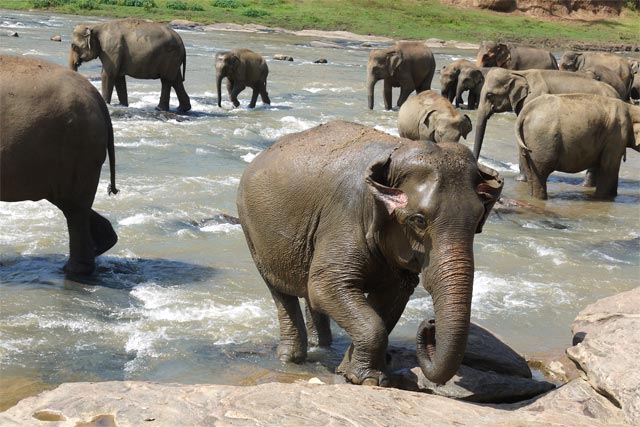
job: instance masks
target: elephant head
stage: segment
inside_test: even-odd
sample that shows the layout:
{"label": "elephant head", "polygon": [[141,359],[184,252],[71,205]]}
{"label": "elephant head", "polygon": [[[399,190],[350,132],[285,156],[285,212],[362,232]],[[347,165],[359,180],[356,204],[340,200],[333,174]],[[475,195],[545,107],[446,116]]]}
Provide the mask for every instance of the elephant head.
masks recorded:
{"label": "elephant head", "polygon": [[367,79],[368,105],[369,109],[373,109],[374,101],[374,97],[373,93],[376,82],[382,79],[394,77],[403,60],[403,55],[401,50],[395,47],[387,49],[380,49],[372,50],[370,53],[367,66]]}
{"label": "elephant head", "polygon": [[584,57],[582,53],[572,51],[568,51],[563,54],[559,65],[559,69],[565,71],[576,71],[581,69],[584,64]]}
{"label": "elephant head", "polygon": [[458,81],[458,77],[460,72],[460,68],[455,68],[443,66],[440,72],[440,83],[442,96],[446,98],[451,102],[453,102],[455,94],[454,93],[454,88]]}
{"label": "elephant head", "polygon": [[495,67],[508,68],[507,66],[511,58],[510,48],[505,44],[501,43],[496,43],[492,41],[487,41],[482,44],[477,55],[477,67]]}
{"label": "elephant head", "polygon": [[400,268],[421,274],[423,284],[432,297],[435,311],[435,321],[424,321],[417,332],[417,354],[421,368],[426,377],[436,383],[443,384],[453,376],[462,362],[468,337],[474,272],[473,245],[474,233],[480,233],[487,217],[502,190],[503,180],[497,172],[476,163],[469,149],[461,144],[447,142],[440,144],[427,143],[420,144],[403,144],[387,159],[375,163],[368,168],[366,182],[375,203],[373,217],[367,235],[368,239],[374,240],[385,258]]}
{"label": "elephant head", "polygon": [[230,52],[221,52],[216,55],[216,81],[218,101],[218,106],[221,107],[221,89],[222,81],[225,77],[231,79],[235,79],[235,76],[242,72],[241,68],[242,66],[240,57],[233,52],[229,51]]}
{"label": "elephant head", "polygon": [[466,90],[470,91],[469,98],[469,109],[475,108],[475,104],[479,100],[475,97],[475,93],[479,93],[484,84],[484,76],[481,70],[476,68],[463,68],[458,75],[458,80],[456,90],[456,106],[459,106],[462,102],[462,95]]}
{"label": "elephant head", "polygon": [[419,139],[433,141],[437,143],[446,142],[457,142],[461,137],[465,139],[468,134],[472,129],[471,119],[466,115],[458,115],[453,117],[435,108],[427,110],[425,115],[419,125]]}
{"label": "elephant head", "polygon": [[83,25],[77,25],[73,31],[72,38],[69,61],[69,67],[75,71],[77,71],[78,67],[84,62],[90,61],[98,57],[101,51],[100,44],[91,26]]}
{"label": "elephant head", "polygon": [[523,106],[525,100],[529,93],[529,86],[524,75],[520,73],[499,68],[494,68],[487,73],[483,87],[480,96],[478,110],[476,131],[474,145],[474,154],[477,160],[479,157],[488,119],[495,113],[510,111],[519,112]]}

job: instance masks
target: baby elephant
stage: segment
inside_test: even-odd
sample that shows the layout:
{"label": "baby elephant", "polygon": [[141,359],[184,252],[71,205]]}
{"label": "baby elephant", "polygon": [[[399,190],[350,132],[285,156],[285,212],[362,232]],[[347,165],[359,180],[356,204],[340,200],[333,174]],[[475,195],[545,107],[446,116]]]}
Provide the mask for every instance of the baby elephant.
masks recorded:
{"label": "baby elephant", "polygon": [[437,143],[444,142],[458,142],[461,137],[465,138],[472,129],[472,124],[469,116],[460,114],[446,98],[432,91],[428,90],[411,97],[403,104],[398,113],[398,128],[400,136],[415,140],[429,140]]}
{"label": "baby elephant", "polygon": [[542,199],[547,199],[547,178],[554,171],[569,173],[576,173],[589,168],[596,168],[596,198],[605,199],[614,198],[617,194],[619,168],[627,147],[640,151],[640,108],[614,98],[587,94],[565,94],[563,95],[543,95],[529,102],[522,110],[516,121],[515,129],[525,174],[529,183],[532,196]]}
{"label": "baby elephant", "polygon": [[248,49],[241,48],[226,52],[221,52],[216,55],[216,78],[218,102],[218,106],[221,107],[221,87],[222,81],[226,76],[227,80],[227,89],[232,102],[235,107],[239,107],[238,95],[248,86],[253,89],[252,97],[248,108],[255,108],[258,95],[260,95],[264,104],[270,105],[270,100],[267,91],[267,78],[269,71],[266,63],[262,56]]}
{"label": "baby elephant", "polygon": [[286,136],[256,157],[243,174],[238,190],[237,204],[240,221],[252,256],[276,303],[280,328],[279,359],[289,362],[302,362],[307,356],[308,336],[298,298],[308,301],[321,343],[330,344],[329,316],[352,337],[352,343],[337,371],[356,384],[389,386],[385,358],[389,335],[402,313],[421,275],[423,284],[433,297],[436,322],[426,320],[419,328],[416,353],[425,377],[441,385],[453,376],[462,362],[468,335],[474,271],[473,252],[474,235],[480,231],[502,189],[502,179],[496,172],[478,164],[469,149],[458,143],[437,144],[400,138],[354,123],[332,122],[306,131]]}

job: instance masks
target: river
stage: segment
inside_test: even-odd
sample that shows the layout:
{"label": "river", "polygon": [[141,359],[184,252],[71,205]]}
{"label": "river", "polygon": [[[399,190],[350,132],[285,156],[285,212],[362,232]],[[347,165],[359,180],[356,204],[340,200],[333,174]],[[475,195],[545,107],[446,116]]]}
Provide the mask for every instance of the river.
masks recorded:
{"label": "river", "polygon": [[[118,196],[107,196],[108,168],[104,166],[94,208],[110,219],[120,238],[117,245],[97,260],[97,273],[82,283],[66,279],[60,270],[67,257],[67,231],[63,215],[47,202],[0,203],[0,378],[28,378],[46,387],[72,381],[137,380],[189,383],[249,384],[275,378],[329,375],[350,340],[334,325],[335,344],[329,351],[314,350],[304,365],[283,365],[275,359],[278,331],[275,306],[250,257],[240,226],[227,217],[236,215],[235,196],[241,174],[250,160],[280,137],[337,119],[359,122],[396,135],[397,111],[385,112],[382,107],[382,81],[377,84],[375,110],[366,109],[365,69],[369,50],[359,42],[342,43],[341,49],[316,47],[315,39],[270,33],[180,30],[188,55],[185,86],[194,107],[189,115],[155,112],[160,90],[160,81],[127,79],[130,107],[111,106],[116,148]],[[533,205],[526,209],[497,208],[475,242],[476,274],[471,319],[493,331],[524,355],[571,345],[570,323],[581,309],[597,299],[640,286],[640,154],[629,149],[620,173],[619,195],[612,202],[593,202],[592,193],[579,185],[583,175],[554,174],[549,181],[549,201],[532,199],[525,184],[516,182],[517,150],[513,129],[515,114],[503,113],[489,120],[482,161],[501,172],[506,179],[503,196]],[[99,21],[93,18],[0,10],[0,54],[33,56],[66,66],[72,29],[78,23]],[[214,54],[237,47],[248,47],[266,57],[270,70],[268,85],[272,105],[248,109],[249,89],[240,95],[241,107],[234,110],[224,91],[222,108],[216,107]],[[391,344],[411,345],[419,322],[431,314],[431,298],[419,286],[390,339]],[[475,50],[433,49],[438,69],[458,58],[474,59]],[[100,61],[95,59],[78,69],[99,89]],[[295,57],[292,63],[272,59],[277,52]],[[62,35],[62,44],[49,40],[56,34]],[[171,106],[174,112],[178,102],[172,91]],[[5,37],[8,31],[18,31],[19,37]],[[471,148],[473,132],[463,143]],[[432,88],[440,89],[437,72]],[[326,57],[328,64],[312,63]],[[476,112],[467,112],[475,124]]]}

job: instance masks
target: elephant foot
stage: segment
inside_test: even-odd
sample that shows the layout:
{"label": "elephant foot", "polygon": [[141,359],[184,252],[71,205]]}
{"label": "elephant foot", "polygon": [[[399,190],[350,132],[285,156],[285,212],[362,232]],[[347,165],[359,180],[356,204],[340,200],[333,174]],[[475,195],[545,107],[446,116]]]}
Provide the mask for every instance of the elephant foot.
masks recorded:
{"label": "elephant foot", "polygon": [[70,259],[63,268],[63,270],[66,274],[75,275],[81,275],[85,276],[93,273],[95,269],[95,260],[87,261],[81,261]]}
{"label": "elephant foot", "polygon": [[296,363],[296,364],[304,362],[306,360],[307,354],[306,350],[294,345],[279,343],[277,350],[277,356],[280,361],[287,363]]}
{"label": "elephant foot", "polygon": [[519,173],[516,178],[516,181],[521,182],[526,182],[528,181],[526,175],[522,173]]}
{"label": "elephant foot", "polygon": [[177,111],[181,113],[185,113],[191,110],[191,105],[190,103],[185,105],[180,105],[177,109]]}
{"label": "elephant foot", "polygon": [[594,178],[591,176],[586,176],[582,183],[583,188],[584,187],[591,188],[596,187],[596,185],[595,178]]}
{"label": "elephant foot", "polygon": [[169,106],[167,105],[165,106],[160,104],[155,107],[156,112],[157,111],[169,111]]}
{"label": "elephant foot", "polygon": [[350,383],[358,385],[373,386],[388,387],[391,385],[389,377],[383,372],[378,370],[367,368],[362,368],[355,365],[355,363],[351,362],[346,363],[343,361],[337,369],[336,367],[336,373],[343,375]]}

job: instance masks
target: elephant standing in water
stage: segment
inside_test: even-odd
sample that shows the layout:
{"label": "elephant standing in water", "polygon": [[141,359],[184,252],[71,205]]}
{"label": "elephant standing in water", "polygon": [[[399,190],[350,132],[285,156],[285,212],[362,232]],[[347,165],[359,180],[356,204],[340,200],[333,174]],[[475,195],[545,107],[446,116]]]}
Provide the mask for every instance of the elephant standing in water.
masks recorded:
{"label": "elephant standing in water", "polygon": [[455,98],[457,85],[458,85],[458,77],[462,69],[469,68],[477,68],[473,62],[463,59],[459,59],[454,61],[440,70],[440,79],[441,95],[446,98],[447,98],[452,104]]}
{"label": "elephant standing in water", "polygon": [[605,67],[615,72],[620,78],[626,91],[622,98],[627,101],[633,78],[633,73],[629,61],[617,55],[603,52],[584,52],[566,51],[563,55],[560,61],[560,69],[566,71],[582,71],[599,66]]}
{"label": "elephant standing in water", "polygon": [[0,199],[9,202],[46,199],[62,211],[67,221],[69,235],[70,257],[64,268],[67,273],[90,274],[95,268],[95,257],[110,249],[117,241],[117,236],[108,220],[91,209],[105,158],[108,153],[111,178],[108,193],[116,193],[114,144],[111,120],[106,104],[94,87],[83,76],[62,67],[41,60],[21,57],[0,56]]}
{"label": "elephant standing in water", "polygon": [[289,362],[302,362],[307,356],[307,333],[298,298],[307,299],[316,319],[325,319],[318,330],[326,334],[327,315],[350,335],[352,343],[337,371],[354,384],[389,385],[385,370],[385,358],[389,335],[402,313],[422,273],[422,282],[433,297],[436,321],[424,321],[418,332],[417,353],[423,372],[431,380],[442,385],[454,375],[462,361],[468,337],[474,269],[473,254],[474,233],[479,233],[502,189],[502,178],[494,171],[477,164],[469,149],[458,143],[436,143],[399,138],[355,123],[332,122],[303,132],[285,136],[255,158],[245,170],[239,186],[237,200],[239,217],[251,254],[275,301],[280,325],[279,359]]}
{"label": "elephant standing in water", "polygon": [[[494,68],[487,73],[480,97],[474,145],[474,156],[479,158],[488,119],[495,113],[513,111],[518,114],[526,103],[543,94],[582,93],[601,95],[619,99],[619,95],[614,88],[607,84],[577,73],[549,70],[535,70],[513,71],[498,68]],[[526,180],[521,163],[519,181]],[[590,175],[584,185],[592,185]]]}
{"label": "elephant standing in water", "polygon": [[76,71],[81,64],[99,57],[102,63],[102,95],[107,103],[111,103],[112,92],[115,87],[120,104],[128,107],[128,97],[125,76],[141,79],[160,79],[162,86],[160,99],[157,109],[163,111],[169,110],[170,93],[173,86],[179,101],[178,111],[187,113],[191,108],[190,99],[184,88],[183,82],[185,78],[186,66],[186,52],[181,38],[176,32],[164,24],[138,19],[124,19],[91,25],[81,24],[74,27],[69,62],[70,68]]}
{"label": "elephant standing in water", "polygon": [[589,168],[596,169],[596,198],[614,198],[617,194],[619,168],[627,147],[640,151],[640,106],[635,106],[614,98],[581,94],[565,94],[563,95],[543,95],[528,103],[522,110],[516,121],[516,135],[520,150],[520,156],[524,158],[524,171],[527,176],[532,196],[542,199],[547,199],[547,178],[554,171],[576,173]]}
{"label": "elephant standing in water", "polygon": [[486,41],[482,43],[477,55],[477,67],[499,67],[512,70],[542,69],[557,70],[559,68],[556,60],[552,53],[544,49],[512,44],[498,43],[491,41]]}
{"label": "elephant standing in water", "polygon": [[376,82],[382,79],[384,83],[384,90],[383,90],[385,109],[390,111],[392,107],[392,87],[401,87],[401,92],[397,101],[398,108],[402,105],[413,91],[417,93],[431,89],[431,84],[435,70],[435,59],[430,49],[423,42],[400,42],[390,48],[384,49],[375,49],[370,52],[367,67],[367,78],[368,108],[373,110],[374,102],[374,89]]}
{"label": "elephant standing in water", "polygon": [[227,88],[231,101],[235,107],[239,107],[238,95],[248,86],[253,89],[252,97],[248,108],[255,108],[258,95],[260,95],[264,104],[270,105],[270,100],[267,91],[267,79],[269,71],[268,66],[262,56],[248,49],[236,49],[231,51],[218,53],[216,56],[216,79],[218,102],[218,106],[221,107],[222,98],[221,91],[222,80],[227,77]]}
{"label": "elephant standing in water", "polygon": [[447,99],[430,90],[411,97],[403,104],[398,113],[398,128],[400,136],[415,140],[429,140],[437,143],[444,142],[458,142],[461,137],[465,138],[472,129],[472,124],[469,116],[460,114]]}

